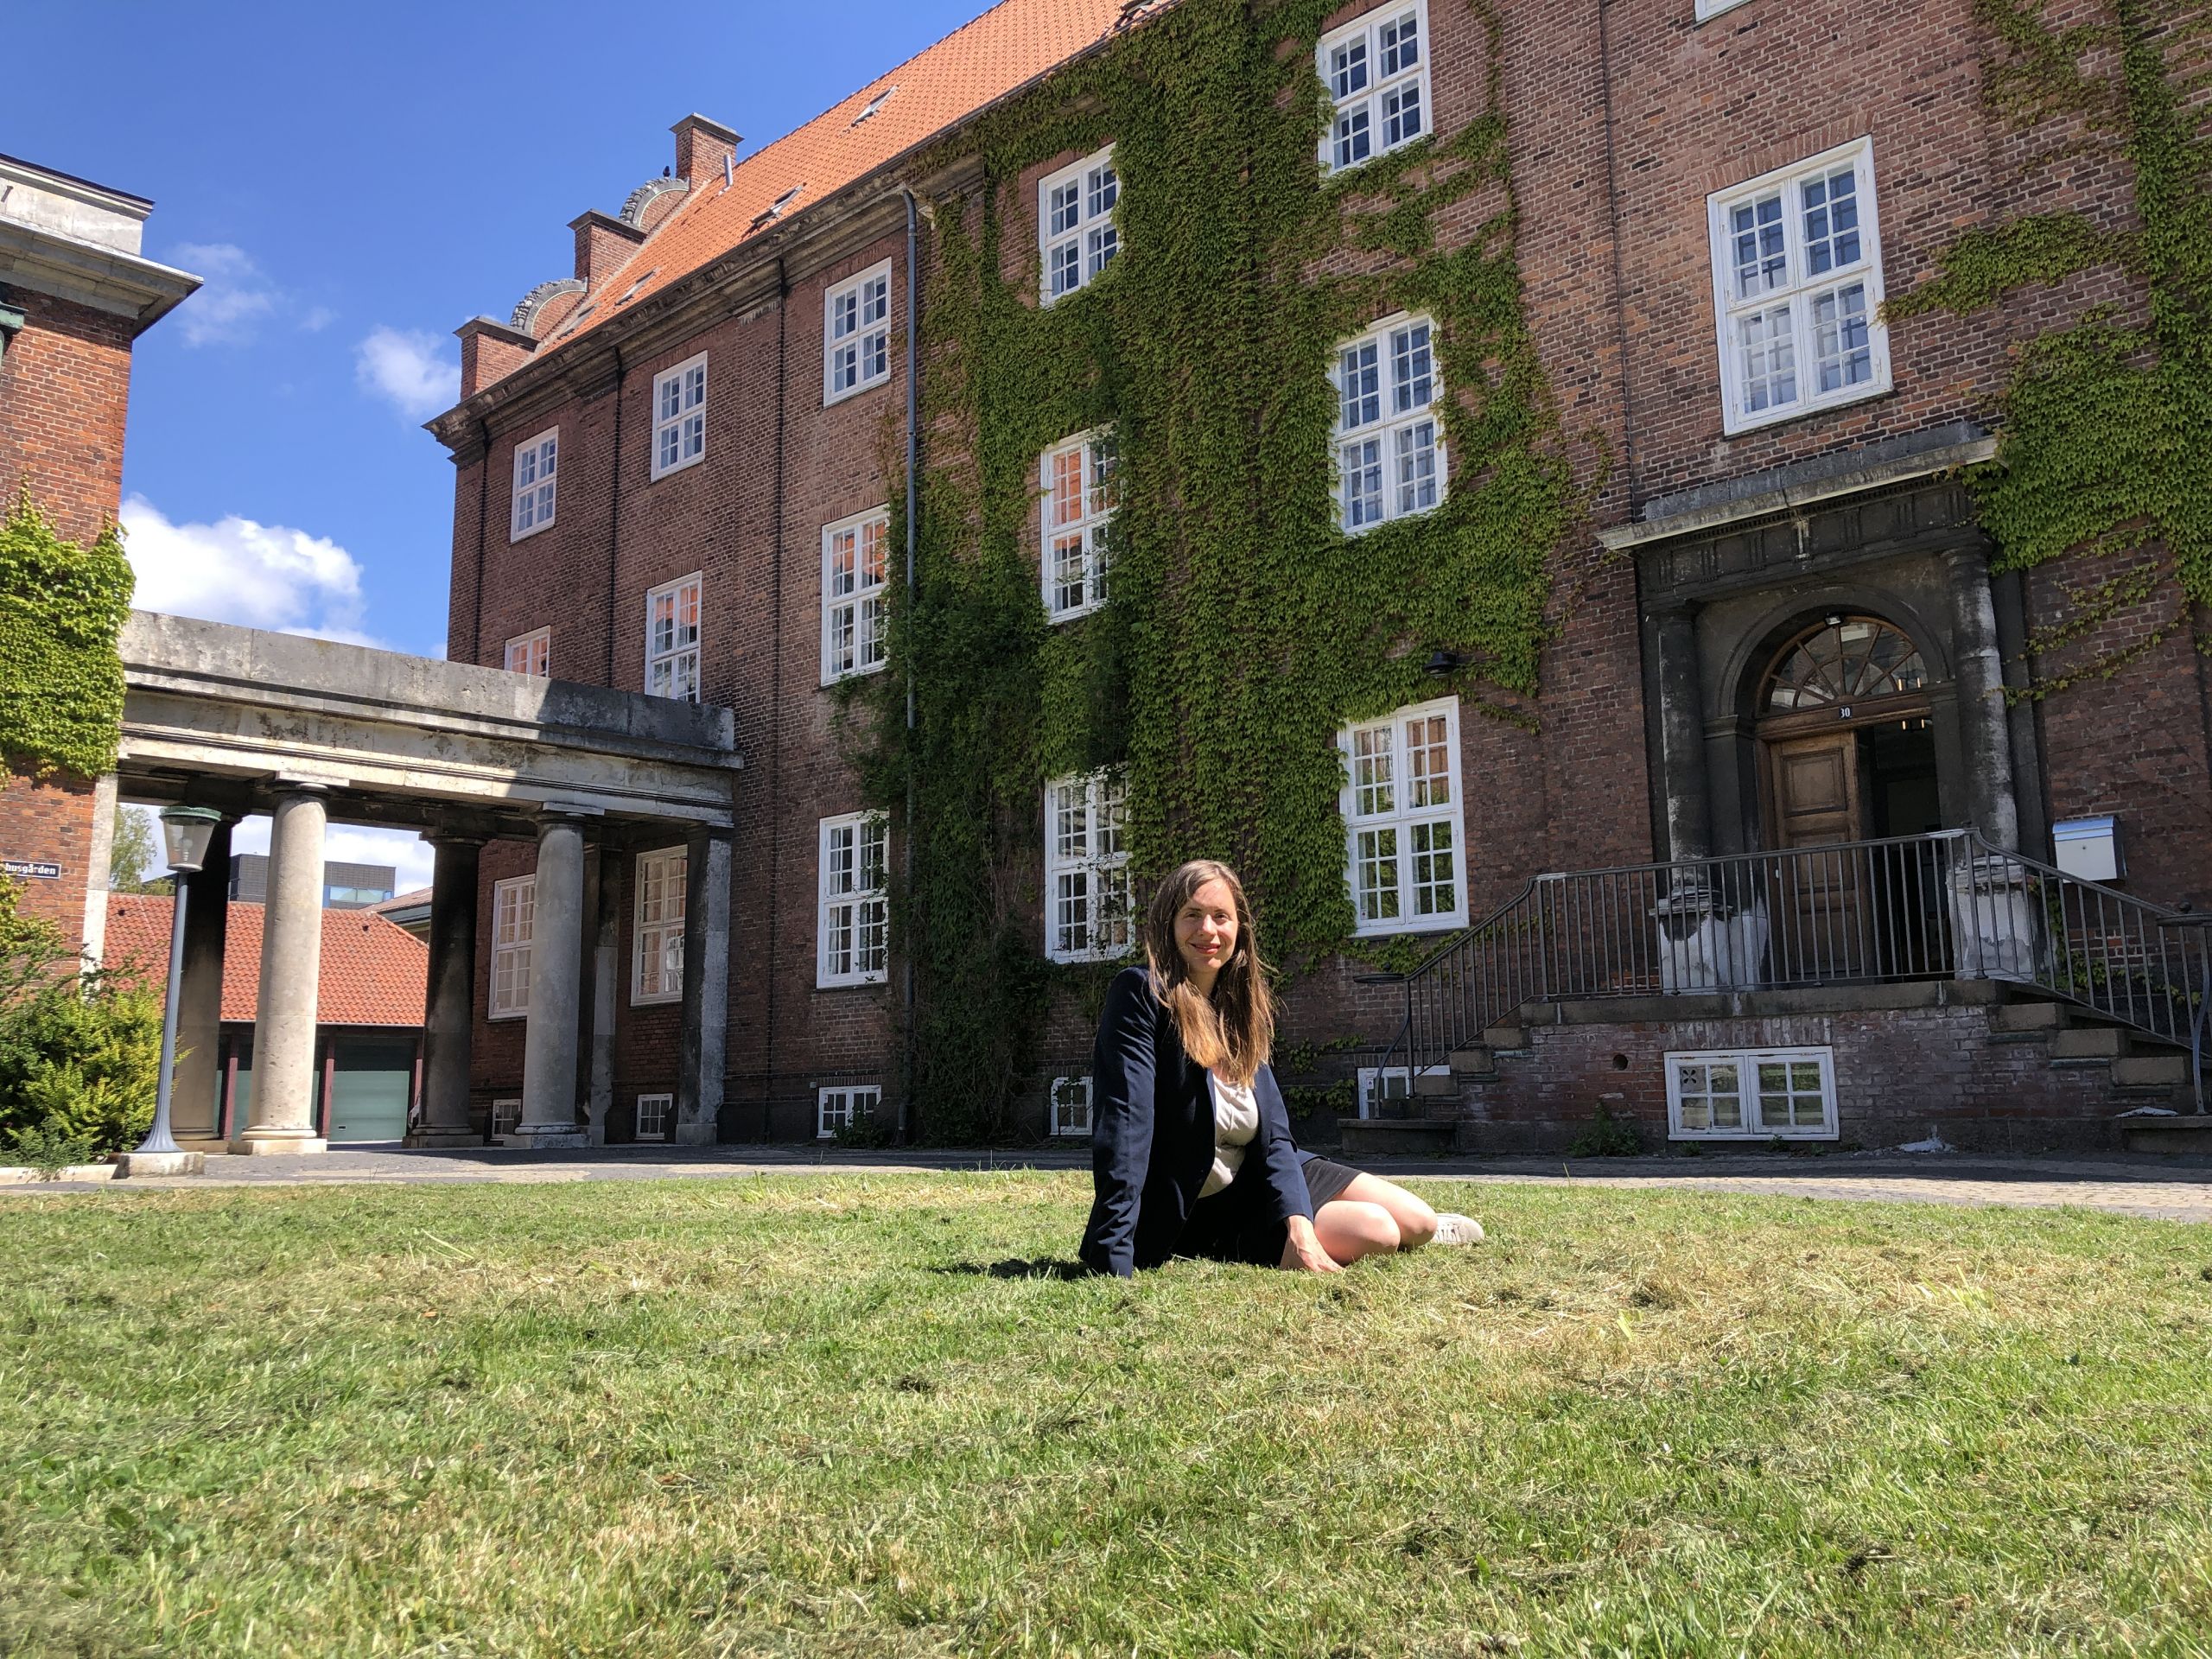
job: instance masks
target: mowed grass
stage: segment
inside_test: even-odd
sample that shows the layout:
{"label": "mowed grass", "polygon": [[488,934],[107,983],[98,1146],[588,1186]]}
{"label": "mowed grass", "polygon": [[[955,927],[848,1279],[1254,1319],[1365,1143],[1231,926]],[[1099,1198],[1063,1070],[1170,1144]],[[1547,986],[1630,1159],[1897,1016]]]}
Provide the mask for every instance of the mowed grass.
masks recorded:
{"label": "mowed grass", "polygon": [[1185,1262],[1129,1283],[991,1268],[1072,1255],[1088,1180],[1030,1174],[741,1179],[554,1186],[375,1187],[10,1199],[0,1217],[0,1652],[459,1655],[2208,1654],[2212,1645],[2212,1230],[2108,1216],[1493,1186],[1429,1189],[1486,1219],[1491,1244],[1372,1262],[1331,1280]]}

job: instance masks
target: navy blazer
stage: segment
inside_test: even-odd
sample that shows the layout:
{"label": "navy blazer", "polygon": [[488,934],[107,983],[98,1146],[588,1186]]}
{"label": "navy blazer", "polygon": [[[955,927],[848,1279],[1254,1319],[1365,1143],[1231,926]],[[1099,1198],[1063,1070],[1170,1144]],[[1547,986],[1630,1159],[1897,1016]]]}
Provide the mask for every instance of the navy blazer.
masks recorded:
{"label": "navy blazer", "polygon": [[[1137,1268],[1155,1266],[1171,1257],[1211,1169],[1216,1148],[1214,1112],[1206,1071],[1185,1055],[1174,1018],[1152,991],[1147,970],[1133,967],[1118,973],[1109,988],[1094,1054],[1093,1161],[1096,1196],[1079,1253],[1084,1263],[1097,1271],[1128,1276]],[[1238,1179],[1264,1179],[1278,1220],[1313,1214],[1300,1156],[1294,1142],[1285,1106],[1270,1068],[1262,1065],[1253,1082],[1261,1122]]]}

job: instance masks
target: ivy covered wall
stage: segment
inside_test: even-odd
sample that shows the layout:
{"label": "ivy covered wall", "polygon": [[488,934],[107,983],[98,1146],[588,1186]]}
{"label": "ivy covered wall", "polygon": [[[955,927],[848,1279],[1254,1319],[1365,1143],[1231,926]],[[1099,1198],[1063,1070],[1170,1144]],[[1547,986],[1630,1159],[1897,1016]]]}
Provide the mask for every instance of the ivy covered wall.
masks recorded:
{"label": "ivy covered wall", "polygon": [[[932,204],[935,274],[924,310],[924,431],[917,605],[893,599],[890,673],[862,695],[877,699],[870,798],[898,818],[912,798],[912,881],[894,884],[894,939],[916,971],[915,1098],[924,1134],[958,1141],[1008,1130],[1056,986],[1089,1000],[1109,969],[1056,969],[1041,958],[1037,914],[1045,780],[1104,766],[1125,770],[1136,882],[1188,856],[1226,857],[1245,874],[1272,951],[1294,968],[1350,941],[1336,734],[1344,724],[1451,690],[1469,711],[1517,720],[1537,685],[1553,558],[1580,510],[1575,472],[1527,323],[1516,253],[1516,208],[1498,72],[1500,17],[1489,0],[1433,0],[1432,23],[1478,36],[1490,67],[1477,118],[1326,181],[1316,159],[1327,111],[1313,54],[1329,3],[1185,0],[969,135],[983,177],[974,193]],[[1347,537],[1334,524],[1332,344],[1402,309],[1433,319],[1452,484],[1440,510]],[[1038,457],[1066,436],[1111,423],[1120,454],[1109,603],[1092,616],[1051,626],[1040,601],[1035,532]],[[1111,143],[1122,184],[1119,256],[1086,288],[1040,309],[1033,206],[1026,175]],[[1467,666],[1442,683],[1423,672],[1432,651],[1454,652]],[[918,701],[913,736],[903,719],[909,680]]]}
{"label": "ivy covered wall", "polygon": [[88,548],[64,539],[33,501],[26,485],[0,526],[0,787],[9,771],[41,778],[59,772],[92,779],[114,769],[125,690],[117,641],[128,613],[134,582],[117,528],[111,520]]}

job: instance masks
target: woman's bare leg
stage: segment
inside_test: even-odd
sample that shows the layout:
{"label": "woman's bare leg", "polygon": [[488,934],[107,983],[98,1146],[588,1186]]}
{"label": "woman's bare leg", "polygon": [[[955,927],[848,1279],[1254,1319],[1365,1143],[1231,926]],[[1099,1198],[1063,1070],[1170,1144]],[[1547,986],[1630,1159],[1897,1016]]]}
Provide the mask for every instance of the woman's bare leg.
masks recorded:
{"label": "woman's bare leg", "polygon": [[1322,1209],[1332,1208],[1334,1203],[1356,1203],[1385,1211],[1395,1224],[1398,1237],[1397,1248],[1414,1249],[1430,1242],[1437,1232],[1438,1215],[1425,1201],[1404,1188],[1373,1174],[1360,1173],[1338,1199]]}
{"label": "woman's bare leg", "polygon": [[1320,1205],[1314,1217],[1315,1233],[1324,1249],[1340,1265],[1348,1265],[1366,1255],[1392,1253],[1402,1247],[1402,1234],[1389,1211],[1378,1204],[1357,1200],[1347,1195]]}

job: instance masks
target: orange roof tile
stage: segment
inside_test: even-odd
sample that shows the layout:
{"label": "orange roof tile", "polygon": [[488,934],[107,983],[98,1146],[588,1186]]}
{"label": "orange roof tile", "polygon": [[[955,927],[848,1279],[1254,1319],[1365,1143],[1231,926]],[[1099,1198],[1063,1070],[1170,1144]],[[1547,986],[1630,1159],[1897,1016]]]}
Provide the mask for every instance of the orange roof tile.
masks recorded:
{"label": "orange roof tile", "polygon": [[[370,910],[323,910],[317,1021],[324,1025],[419,1027],[423,1022],[427,985],[427,945]],[[158,987],[166,976],[173,906],[167,895],[116,895],[111,898],[103,962],[111,969],[135,975]],[[233,903],[228,906],[221,1020],[250,1023],[256,1017],[264,912],[262,905]]]}
{"label": "orange roof tile", "polygon": [[[1001,3],[860,89],[822,115],[737,162],[730,185],[717,175],[695,181],[681,204],[549,339],[547,347],[574,339],[785,219],[791,218],[1109,35],[1124,13],[1124,0],[1003,0]],[[799,192],[776,219],[763,215],[794,188]],[[856,120],[875,99],[894,87],[872,115]]]}

